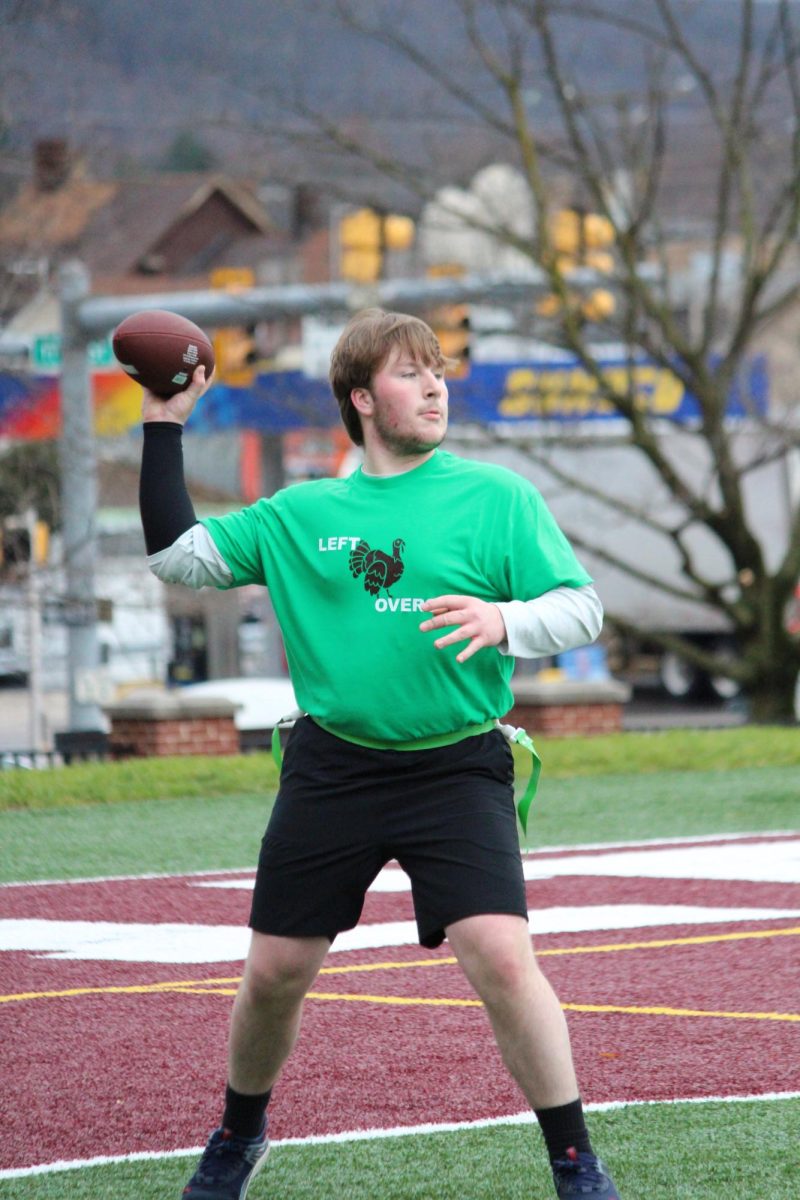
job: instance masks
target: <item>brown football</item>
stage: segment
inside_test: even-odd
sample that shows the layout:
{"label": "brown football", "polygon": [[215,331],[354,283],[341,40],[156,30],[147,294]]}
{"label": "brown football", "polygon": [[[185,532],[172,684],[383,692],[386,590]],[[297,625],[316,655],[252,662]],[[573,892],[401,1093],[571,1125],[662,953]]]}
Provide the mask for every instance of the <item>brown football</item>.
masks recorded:
{"label": "brown football", "polygon": [[167,310],[151,309],[137,312],[124,319],[114,332],[112,339],[113,351],[123,370],[134,380],[160,397],[167,398],[188,387],[197,365],[205,365],[207,379],[214,369],[214,351],[211,341],[201,328],[183,316]]}

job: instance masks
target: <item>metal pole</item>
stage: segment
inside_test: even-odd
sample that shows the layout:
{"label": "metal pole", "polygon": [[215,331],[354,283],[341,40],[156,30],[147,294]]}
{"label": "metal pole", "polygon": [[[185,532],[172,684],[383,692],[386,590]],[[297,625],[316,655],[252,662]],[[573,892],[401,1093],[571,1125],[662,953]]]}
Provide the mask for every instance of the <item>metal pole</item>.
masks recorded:
{"label": "metal pole", "polygon": [[[540,294],[547,283],[542,272],[532,268],[527,276],[509,276],[499,273],[417,280],[409,279],[384,280],[364,288],[344,283],[244,289],[236,292],[216,290],[114,297],[91,296],[80,305],[80,325],[86,335],[102,336],[134,311],[150,308],[169,308],[197,322],[215,325],[239,325],[272,318],[335,313],[345,316],[357,309],[376,303],[387,308],[420,307],[473,300],[498,301],[526,300]],[[597,272],[582,267],[569,276],[575,286],[596,282]]]}
{"label": "metal pole", "polygon": [[81,326],[78,309],[90,292],[89,272],[80,262],[64,264],[59,276],[62,326],[62,373],[61,377],[62,431],[60,450],[62,521],[66,582],[65,615],[68,643],[69,726],[71,731],[98,730],[103,728],[101,712],[92,698],[92,685],[99,662],[99,649],[95,593],[97,480],[90,371],[87,350],[88,338]]}
{"label": "metal pole", "polygon": [[28,567],[29,670],[28,675],[29,710],[29,738],[32,751],[37,752],[43,749],[42,625],[42,603],[38,564],[35,557],[36,513],[30,509],[26,515],[29,538],[30,556]]}
{"label": "metal pole", "polygon": [[[262,460],[263,496],[270,497],[287,484],[283,453],[283,436],[266,434],[261,437]],[[265,668],[268,674],[279,676],[283,673],[285,666],[282,636],[268,591],[265,601],[266,609],[265,632]]]}

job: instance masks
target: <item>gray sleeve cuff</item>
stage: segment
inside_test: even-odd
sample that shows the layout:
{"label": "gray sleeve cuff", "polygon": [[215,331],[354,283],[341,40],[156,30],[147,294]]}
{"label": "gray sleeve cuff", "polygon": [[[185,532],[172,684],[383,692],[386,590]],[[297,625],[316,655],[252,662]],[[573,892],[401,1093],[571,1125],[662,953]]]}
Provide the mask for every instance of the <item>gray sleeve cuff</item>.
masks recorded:
{"label": "gray sleeve cuff", "polygon": [[577,588],[562,586],[531,600],[515,600],[497,603],[506,627],[507,639],[497,647],[504,654],[525,658],[547,657],[591,643],[597,638],[602,627],[603,611],[600,599],[592,584]]}
{"label": "gray sleeve cuff", "polygon": [[179,583],[197,589],[207,586],[229,587],[233,580],[233,575],[205,527],[198,523],[180,535],[172,545],[147,557],[149,569],[164,583]]}

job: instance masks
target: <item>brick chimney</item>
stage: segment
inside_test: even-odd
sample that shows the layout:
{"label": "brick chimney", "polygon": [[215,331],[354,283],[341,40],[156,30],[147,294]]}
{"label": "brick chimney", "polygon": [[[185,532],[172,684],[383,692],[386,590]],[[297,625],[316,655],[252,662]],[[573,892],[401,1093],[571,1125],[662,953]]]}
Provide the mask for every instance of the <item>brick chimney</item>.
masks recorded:
{"label": "brick chimney", "polygon": [[40,139],[35,145],[34,156],[34,182],[37,190],[49,192],[58,190],[69,178],[72,165],[72,157],[67,139],[62,138]]}
{"label": "brick chimney", "polygon": [[318,190],[312,185],[300,183],[294,189],[291,199],[290,232],[293,239],[300,239],[310,232],[325,226],[321,205],[321,198]]}

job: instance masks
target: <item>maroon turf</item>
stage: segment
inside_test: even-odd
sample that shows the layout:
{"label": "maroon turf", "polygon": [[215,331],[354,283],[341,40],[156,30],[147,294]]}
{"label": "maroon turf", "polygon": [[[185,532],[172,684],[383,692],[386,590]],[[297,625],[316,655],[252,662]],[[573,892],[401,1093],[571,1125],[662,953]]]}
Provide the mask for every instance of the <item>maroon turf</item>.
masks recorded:
{"label": "maroon turf", "polygon": [[[797,935],[586,954],[547,955],[556,949],[796,927],[800,919],[542,936],[536,939],[544,966],[566,1007],[584,1093],[587,1102],[765,1093],[796,1089],[798,1023],[791,1021],[580,1012],[573,1005],[651,1006],[758,1013],[796,1013]],[[8,1001],[0,1005],[3,1085],[1,1168],[146,1150],[163,1151],[198,1144],[217,1120],[225,1070],[225,1044],[231,998],[209,993],[108,994]],[[303,1037],[276,1089],[270,1128],[276,1138],[340,1132],[348,1129],[474,1120],[522,1111],[525,1101],[501,1067],[482,1008],[312,1000],[307,1003]],[[3,917],[239,924],[247,917],[248,892],[199,888],[195,877],[12,887],[0,890]],[[572,877],[530,883],[529,902],[539,906],[646,902],[800,908],[800,885],[700,881]],[[314,991],[360,995],[470,999],[471,994],[446,945],[433,953],[413,945],[331,955]],[[237,977],[241,963],[186,965],[61,961],[18,951],[0,955],[3,994]],[[364,914],[367,921],[411,919],[409,895],[370,895]],[[431,958],[441,965],[357,973],[335,970],[354,963],[409,962]]]}

